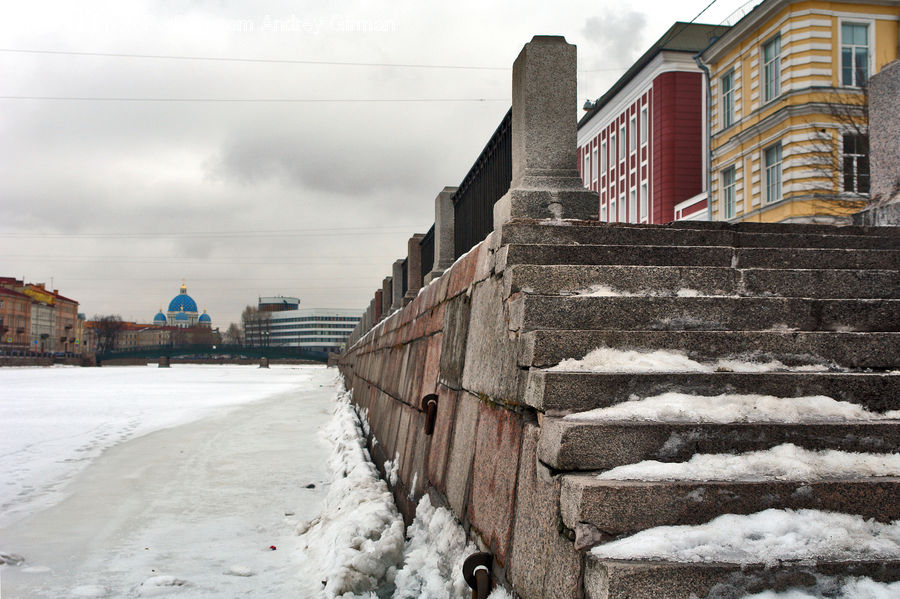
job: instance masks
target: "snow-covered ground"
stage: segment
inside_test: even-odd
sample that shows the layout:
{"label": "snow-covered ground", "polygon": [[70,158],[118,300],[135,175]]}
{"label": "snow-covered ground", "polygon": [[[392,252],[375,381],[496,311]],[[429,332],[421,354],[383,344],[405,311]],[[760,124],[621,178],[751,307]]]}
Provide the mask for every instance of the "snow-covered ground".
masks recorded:
{"label": "snow-covered ground", "polygon": [[319,367],[175,366],[168,370],[144,367],[31,369],[0,369],[0,458],[4,523],[0,527],[0,553],[21,555],[26,561],[18,566],[0,565],[0,588],[3,598],[164,596],[195,597],[314,597],[297,573],[299,539],[296,524],[317,515],[329,481],[325,463],[331,451],[317,433],[330,419],[334,402],[334,371]]}

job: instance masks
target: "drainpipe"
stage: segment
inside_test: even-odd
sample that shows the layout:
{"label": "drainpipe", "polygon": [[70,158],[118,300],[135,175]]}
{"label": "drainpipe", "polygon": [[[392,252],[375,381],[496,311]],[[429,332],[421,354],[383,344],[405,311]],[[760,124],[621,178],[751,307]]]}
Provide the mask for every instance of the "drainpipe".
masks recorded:
{"label": "drainpipe", "polygon": [[711,97],[711,77],[709,69],[701,60],[701,55],[720,38],[714,35],[706,47],[695,54],[693,58],[698,66],[705,74],[706,88],[706,117],[704,120],[704,124],[706,132],[706,141],[707,145],[705,159],[706,163],[707,211],[707,220],[712,222],[712,205],[711,184],[712,180],[711,163],[711,125],[710,121],[712,104]]}

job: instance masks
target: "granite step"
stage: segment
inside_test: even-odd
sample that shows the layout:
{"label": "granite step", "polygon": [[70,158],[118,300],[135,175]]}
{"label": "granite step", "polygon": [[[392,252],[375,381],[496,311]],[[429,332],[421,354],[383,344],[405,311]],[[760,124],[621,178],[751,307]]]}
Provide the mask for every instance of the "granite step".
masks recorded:
{"label": "granite step", "polygon": [[770,395],[778,397],[796,397],[824,395],[839,401],[855,403],[871,411],[882,412],[900,409],[900,374],[835,372],[820,373],[802,372],[773,372],[751,373],[720,372],[702,373],[620,373],[568,372],[533,369],[528,373],[523,399],[526,404],[551,415],[591,410],[616,404],[633,397],[644,398],[668,392],[713,396],[725,393]]}
{"label": "granite step", "polygon": [[582,522],[598,528],[609,540],[659,526],[702,524],[724,514],[747,515],[771,508],[784,509],[806,509],[853,514],[883,522],[890,522],[900,517],[900,478],[892,477],[866,478],[846,478],[825,480],[681,481],[645,481],[601,480],[591,473],[565,474],[561,479],[560,507],[562,520],[566,527],[573,529]]}
{"label": "granite step", "polygon": [[771,564],[705,563],[601,559],[588,553],[585,566],[584,587],[586,599],[729,599],[740,599],[744,596],[770,590],[784,591],[791,588],[813,587],[816,581],[823,578],[867,577],[879,582],[892,582],[900,580],[900,560],[820,562],[816,563],[782,562],[775,567]]}
{"label": "granite step", "polygon": [[512,302],[511,311],[518,313],[518,318],[510,324],[522,333],[542,329],[572,329],[574,325],[583,330],[679,330],[731,331],[742,330],[851,331],[876,331],[889,332],[900,331],[900,300],[868,299],[821,299],[758,297],[590,297],[539,296],[526,295]]}
{"label": "granite step", "polygon": [[503,272],[506,296],[521,293],[540,295],[572,295],[589,291],[591,287],[601,285],[621,294],[675,296],[681,293],[696,292],[700,295],[804,297],[815,298],[873,298],[900,299],[900,270],[796,269],[733,269],[729,267],[697,266],[660,266],[542,265],[515,264]]}
{"label": "granite step", "polygon": [[769,449],[785,442],[811,450],[836,449],[853,452],[891,453],[900,450],[900,420],[864,421],[819,421],[799,423],[687,423],[628,421],[582,421],[544,416],[538,448],[538,455],[541,462],[554,469],[562,471],[606,470],[647,460],[666,462],[688,461],[694,454],[737,453]]}
{"label": "granite step", "polygon": [[620,350],[635,350],[642,351],[665,350],[682,352],[693,360],[704,363],[713,363],[720,359],[752,359],[757,362],[779,361],[789,366],[820,364],[855,369],[887,369],[900,368],[900,332],[873,332],[867,333],[828,331],[795,332],[791,331],[679,331],[537,330],[525,333],[520,337],[519,364],[526,367],[551,367],[568,358],[580,359],[597,347],[614,347]]}
{"label": "granite step", "polygon": [[837,234],[816,229],[790,232],[760,232],[725,229],[714,229],[626,225],[611,223],[578,223],[565,226],[514,222],[504,225],[501,235],[501,244],[620,245],[725,246],[742,247],[823,248],[868,249],[898,249],[900,242],[895,236],[882,235],[853,231]]}
{"label": "granite step", "polygon": [[870,269],[897,270],[900,266],[900,250],[888,249],[862,249],[856,250],[834,249],[758,248],[735,248],[724,246],[615,245],[509,244],[499,248],[497,256],[497,271],[516,264],[553,265],[565,264],[594,265],[694,266],[710,266],[744,268],[834,269]]}

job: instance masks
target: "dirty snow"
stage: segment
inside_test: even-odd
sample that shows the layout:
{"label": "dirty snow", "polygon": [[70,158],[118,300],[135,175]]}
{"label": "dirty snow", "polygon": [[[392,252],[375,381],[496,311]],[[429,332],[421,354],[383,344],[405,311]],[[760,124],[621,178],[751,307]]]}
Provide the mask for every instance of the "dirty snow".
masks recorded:
{"label": "dirty snow", "polygon": [[640,480],[651,481],[696,480],[725,481],[791,480],[808,481],[828,479],[900,476],[900,454],[879,454],[844,452],[835,450],[811,451],[792,444],[783,444],[770,449],[739,454],[695,454],[688,462],[666,463],[650,460],[611,469],[596,476],[602,480]]}
{"label": "dirty snow", "polygon": [[386,482],[381,479],[366,450],[358,418],[350,403],[347,392],[337,398],[333,416],[323,433],[332,447],[332,454],[328,462],[332,481],[320,515],[298,527],[303,549],[298,561],[303,577],[322,583],[321,592],[329,599],[349,593],[359,595],[372,592],[383,594],[391,586],[404,549],[404,525]]}
{"label": "dirty snow", "polygon": [[814,588],[794,589],[782,592],[770,591],[745,596],[741,599],[893,599],[900,597],[900,582],[885,583],[877,582],[865,577],[859,578],[837,579],[822,577],[817,582]]}
{"label": "dirty snow", "polygon": [[900,560],[900,521],[884,524],[853,515],[807,510],[786,510],[770,509],[750,515],[723,515],[703,525],[658,527],[591,549],[596,557],[614,559],[646,559],[692,562],[761,563],[774,565],[782,561],[807,560]]}
{"label": "dirty snow", "polygon": [[722,372],[824,371],[831,369],[828,365],[815,364],[790,367],[777,360],[760,362],[749,359],[721,359],[713,363],[701,363],[691,359],[683,352],[667,350],[644,351],[630,350],[623,350],[601,347],[591,351],[581,359],[568,358],[548,369],[549,371],[594,372]]}
{"label": "dirty snow", "polygon": [[872,412],[859,405],[822,396],[783,398],[765,395],[747,394],[723,394],[715,396],[707,396],[671,392],[642,399],[634,399],[607,407],[567,415],[564,419],[583,421],[611,421],[634,420],[640,421],[725,423],[744,422],[774,422],[791,423],[865,421],[900,419],[900,410],[883,413]]}

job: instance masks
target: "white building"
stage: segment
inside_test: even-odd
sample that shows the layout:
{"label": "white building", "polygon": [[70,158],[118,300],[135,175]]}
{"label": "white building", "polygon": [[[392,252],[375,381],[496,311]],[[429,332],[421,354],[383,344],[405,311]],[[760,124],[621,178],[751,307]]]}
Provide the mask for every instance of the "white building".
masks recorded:
{"label": "white building", "polygon": [[296,347],[300,351],[325,353],[342,351],[346,340],[361,318],[357,310],[347,309],[299,308],[300,300],[295,297],[260,297],[258,305],[259,313],[254,322],[248,324],[246,334],[247,342],[252,345],[275,347]]}

